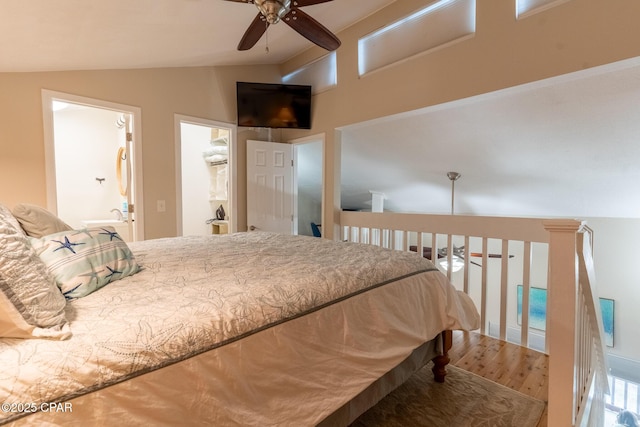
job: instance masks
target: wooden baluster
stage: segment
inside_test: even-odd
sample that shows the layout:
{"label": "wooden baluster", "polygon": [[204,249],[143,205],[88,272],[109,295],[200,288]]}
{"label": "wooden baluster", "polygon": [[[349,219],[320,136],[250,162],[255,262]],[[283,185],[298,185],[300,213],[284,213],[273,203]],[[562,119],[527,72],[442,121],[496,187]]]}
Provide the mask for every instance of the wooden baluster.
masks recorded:
{"label": "wooden baluster", "polygon": [[521,345],[528,348],[529,326],[530,289],[531,269],[532,256],[531,258],[531,242],[524,242],[523,267],[523,276],[522,280],[523,284],[522,290],[521,317]]}
{"label": "wooden baluster", "polygon": [[482,239],[482,255],[481,278],[481,305],[480,309],[481,323],[481,334],[487,335],[486,329],[487,323],[487,307],[488,279],[487,275],[488,257],[488,240],[485,236]]}
{"label": "wooden baluster", "polygon": [[507,322],[508,289],[508,263],[509,259],[508,248],[508,240],[504,239],[502,240],[501,261],[501,279],[500,302],[500,340],[506,340]]}
{"label": "wooden baluster", "polygon": [[438,256],[437,237],[437,233],[432,233],[431,236],[432,236],[431,249],[431,260],[437,268]]}
{"label": "wooden baluster", "polygon": [[463,291],[468,295],[470,291],[469,288],[469,281],[470,259],[470,237],[466,234],[464,242],[465,253],[464,262],[464,266]]}

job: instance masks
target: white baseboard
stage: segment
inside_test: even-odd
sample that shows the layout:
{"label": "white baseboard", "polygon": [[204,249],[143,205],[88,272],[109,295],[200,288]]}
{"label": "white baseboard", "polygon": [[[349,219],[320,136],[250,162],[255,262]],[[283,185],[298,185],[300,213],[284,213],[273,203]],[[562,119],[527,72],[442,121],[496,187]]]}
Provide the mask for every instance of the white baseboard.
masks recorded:
{"label": "white baseboard", "polygon": [[[545,335],[543,331],[529,331],[529,348],[542,352],[545,352]],[[519,328],[507,327],[507,341],[512,343],[519,344],[521,343],[520,337],[521,333]],[[500,334],[500,324],[489,322],[489,335],[492,337],[499,338]]]}

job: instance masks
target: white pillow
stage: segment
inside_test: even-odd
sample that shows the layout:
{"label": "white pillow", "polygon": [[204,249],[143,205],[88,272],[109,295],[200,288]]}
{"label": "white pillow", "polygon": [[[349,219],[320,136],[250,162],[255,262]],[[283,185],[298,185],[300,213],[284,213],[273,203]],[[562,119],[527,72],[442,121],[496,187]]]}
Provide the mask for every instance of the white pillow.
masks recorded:
{"label": "white pillow", "polygon": [[63,231],[71,230],[72,228],[52,213],[41,207],[29,204],[17,204],[12,211],[13,215],[18,221],[21,227],[28,236],[33,237],[39,237]]}
{"label": "white pillow", "polygon": [[40,338],[67,339],[71,334],[64,312],[66,302],[46,268],[29,243],[28,239],[7,207],[0,204],[0,337],[23,338]]}
{"label": "white pillow", "polygon": [[55,233],[41,238],[29,238],[33,247],[55,279],[65,298],[72,299],[86,296],[111,282],[136,273],[140,270],[131,251],[113,227],[96,227]]}

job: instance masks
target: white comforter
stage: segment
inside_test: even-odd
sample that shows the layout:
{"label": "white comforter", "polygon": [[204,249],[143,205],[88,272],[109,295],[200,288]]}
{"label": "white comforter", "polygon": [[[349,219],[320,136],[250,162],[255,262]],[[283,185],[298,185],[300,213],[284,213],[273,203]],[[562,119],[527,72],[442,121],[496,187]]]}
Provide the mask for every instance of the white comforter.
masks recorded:
{"label": "white comforter", "polygon": [[[346,304],[360,295],[384,288],[390,283],[426,276],[436,277],[411,286],[430,289],[418,295],[399,296],[409,300],[429,297],[434,305],[430,313],[422,314],[425,326],[419,325],[421,340],[431,338],[443,329],[474,329],[478,327],[478,315],[469,298],[452,288],[428,260],[411,253],[404,253],[368,246],[310,238],[257,232],[220,236],[189,237],[138,242],[130,245],[144,271],[111,284],[88,296],[68,303],[66,311],[74,335],[67,341],[0,339],[0,402],[61,402],[186,359],[212,349],[220,348],[265,330],[284,326],[285,322],[322,311],[326,307]],[[0,412],[0,423],[16,417],[15,413]],[[383,314],[365,313],[364,323]],[[351,326],[340,335],[358,334]]]}

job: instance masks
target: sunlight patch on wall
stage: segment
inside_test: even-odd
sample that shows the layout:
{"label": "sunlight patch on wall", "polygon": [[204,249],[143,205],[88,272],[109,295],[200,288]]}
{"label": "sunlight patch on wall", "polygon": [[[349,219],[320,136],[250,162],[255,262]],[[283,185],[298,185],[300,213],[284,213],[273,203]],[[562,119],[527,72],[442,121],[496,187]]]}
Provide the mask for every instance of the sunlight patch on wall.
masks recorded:
{"label": "sunlight patch on wall", "polygon": [[520,19],[543,11],[548,9],[559,5],[569,1],[570,0],[515,0],[516,6],[516,18]]}
{"label": "sunlight patch on wall", "polygon": [[336,53],[334,51],[314,61],[309,63],[286,75],[282,79],[283,83],[290,84],[296,84],[311,85],[313,94],[327,90],[337,85],[337,66]]}
{"label": "sunlight patch on wall", "polygon": [[378,30],[360,39],[358,43],[358,52],[359,72],[360,76],[410,57],[443,47],[453,42],[461,40],[475,33],[476,21],[476,0],[440,0],[408,16]]}

